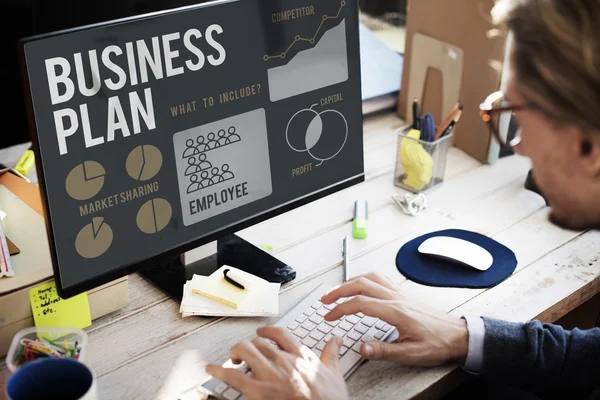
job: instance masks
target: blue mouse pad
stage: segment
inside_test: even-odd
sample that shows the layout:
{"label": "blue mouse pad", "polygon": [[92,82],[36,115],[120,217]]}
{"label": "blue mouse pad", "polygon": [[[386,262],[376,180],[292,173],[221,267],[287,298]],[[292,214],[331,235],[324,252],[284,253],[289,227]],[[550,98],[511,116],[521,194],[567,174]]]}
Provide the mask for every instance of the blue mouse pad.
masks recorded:
{"label": "blue mouse pad", "polygon": [[[485,288],[494,286],[503,281],[513,273],[517,265],[517,260],[513,251],[493,239],[475,232],[455,229],[451,229],[430,233],[411,240],[401,247],[396,257],[396,267],[406,278],[424,285],[442,287],[479,288]],[[417,248],[427,239],[436,236],[449,236],[469,241],[487,250],[493,256],[493,263],[487,271],[479,271],[474,268],[420,253]]]}

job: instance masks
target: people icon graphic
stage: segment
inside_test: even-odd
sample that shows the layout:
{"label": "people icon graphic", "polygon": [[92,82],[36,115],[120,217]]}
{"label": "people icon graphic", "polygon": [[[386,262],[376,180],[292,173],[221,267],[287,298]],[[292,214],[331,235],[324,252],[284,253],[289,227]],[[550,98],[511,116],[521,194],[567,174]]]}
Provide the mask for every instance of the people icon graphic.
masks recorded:
{"label": "people icon graphic", "polygon": [[183,158],[191,157],[200,153],[200,151],[194,146],[194,142],[191,138],[186,141],[186,149],[185,149],[183,154]]}
{"label": "people icon graphic", "polygon": [[198,181],[198,176],[196,175],[192,175],[190,178],[191,183],[190,184],[187,189],[187,193],[189,194],[199,190],[202,189],[201,183],[199,182]]}
{"label": "people icon graphic", "polygon": [[234,174],[231,172],[228,164],[223,164],[222,168],[214,167],[210,167],[210,174],[208,169],[197,170],[199,171],[190,175],[190,184],[188,185],[187,192],[189,194],[199,190],[204,189],[217,184],[235,178]]}
{"label": "people icon graphic", "polygon": [[196,149],[200,152],[204,152],[209,150],[210,149],[208,145],[204,143],[205,138],[203,138],[205,137],[201,135],[196,139],[197,143]]}
{"label": "people icon graphic", "polygon": [[[227,130],[223,129],[218,129],[216,136],[214,132],[210,132],[206,135],[198,135],[195,139],[191,138],[186,140],[186,147],[183,152],[182,157],[185,158],[193,157],[206,152],[226,146],[233,143],[240,142],[241,138],[237,132],[235,126],[230,126]],[[186,176],[188,175],[186,171]]]}
{"label": "people icon graphic", "polygon": [[226,136],[225,138],[226,133],[224,129],[220,129],[218,132],[218,133],[219,139],[218,137],[217,143],[220,145],[218,146],[223,146],[230,143],[229,139]]}
{"label": "people icon graphic", "polygon": [[227,139],[228,139],[228,143],[232,143],[236,142],[241,141],[241,137],[236,133],[236,129],[235,126],[230,126],[228,129],[228,133],[229,135]]}
{"label": "people icon graphic", "polygon": [[196,157],[192,157],[188,158],[188,162],[189,166],[187,167],[185,172],[185,176],[187,176],[212,168],[212,164],[207,160],[207,155],[203,153],[198,156],[198,162],[196,162]]}
{"label": "people icon graphic", "polygon": [[208,142],[207,140],[207,145],[209,149],[214,149],[220,146],[216,139],[215,138],[215,134],[212,132],[210,132],[207,136]]}
{"label": "people icon graphic", "polygon": [[234,174],[230,171],[229,170],[229,166],[228,164],[224,164],[222,167],[222,172],[220,176],[221,176],[222,180],[219,181],[224,181],[235,178],[234,177]]}

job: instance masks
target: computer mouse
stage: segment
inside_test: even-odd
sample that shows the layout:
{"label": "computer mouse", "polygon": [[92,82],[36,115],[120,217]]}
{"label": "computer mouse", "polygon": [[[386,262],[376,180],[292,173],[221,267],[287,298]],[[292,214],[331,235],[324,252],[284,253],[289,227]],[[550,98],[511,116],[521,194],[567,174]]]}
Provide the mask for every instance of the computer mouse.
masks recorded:
{"label": "computer mouse", "polygon": [[418,249],[420,253],[442,258],[451,261],[482,271],[486,271],[493,264],[493,257],[487,250],[471,242],[458,238],[447,236],[436,236],[427,239],[421,243]]}

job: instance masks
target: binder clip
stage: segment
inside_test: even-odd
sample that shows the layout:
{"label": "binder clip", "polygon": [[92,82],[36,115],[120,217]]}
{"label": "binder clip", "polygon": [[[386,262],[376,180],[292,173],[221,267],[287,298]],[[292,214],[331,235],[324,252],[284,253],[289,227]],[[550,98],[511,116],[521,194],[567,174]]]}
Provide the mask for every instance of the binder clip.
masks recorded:
{"label": "binder clip", "polygon": [[420,193],[416,195],[401,195],[397,194],[392,196],[392,198],[401,209],[405,213],[409,215],[416,216],[421,213],[421,211],[428,207],[427,199],[424,193]]}

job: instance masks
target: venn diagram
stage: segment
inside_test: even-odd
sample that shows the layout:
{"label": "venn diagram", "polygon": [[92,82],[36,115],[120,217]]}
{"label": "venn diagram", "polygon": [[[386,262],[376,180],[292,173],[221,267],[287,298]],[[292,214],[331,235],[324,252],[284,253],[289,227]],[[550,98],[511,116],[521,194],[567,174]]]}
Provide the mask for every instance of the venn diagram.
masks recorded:
{"label": "venn diagram", "polygon": [[348,125],[346,119],[339,111],[331,109],[318,112],[313,109],[318,104],[314,104],[309,108],[300,110],[293,115],[288,122],[286,129],[286,139],[290,148],[298,152],[307,152],[311,157],[319,162],[318,166],[324,162],[333,158],[342,150],[347,140],[348,134]]}

